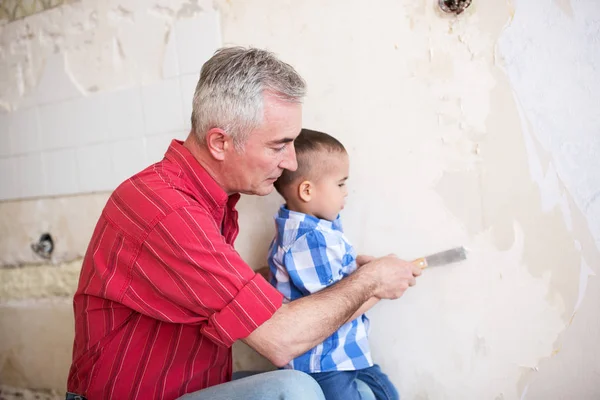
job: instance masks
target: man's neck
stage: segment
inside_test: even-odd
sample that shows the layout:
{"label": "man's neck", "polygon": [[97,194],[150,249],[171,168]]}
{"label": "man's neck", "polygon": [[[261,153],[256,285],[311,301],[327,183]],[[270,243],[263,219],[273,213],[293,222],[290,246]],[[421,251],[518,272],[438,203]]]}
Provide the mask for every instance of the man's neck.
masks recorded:
{"label": "man's neck", "polygon": [[229,191],[227,187],[224,184],[224,177],[219,164],[211,155],[205,146],[201,144],[193,132],[190,132],[186,140],[184,141],[183,146],[190,151],[190,152],[198,162],[215,181],[227,194],[229,196],[235,193]]}

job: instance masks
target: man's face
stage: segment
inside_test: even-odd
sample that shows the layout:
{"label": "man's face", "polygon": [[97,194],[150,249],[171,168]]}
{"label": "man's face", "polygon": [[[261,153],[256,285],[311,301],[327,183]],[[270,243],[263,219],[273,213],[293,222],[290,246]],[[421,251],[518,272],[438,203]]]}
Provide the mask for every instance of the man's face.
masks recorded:
{"label": "man's face", "polygon": [[302,125],[302,104],[285,102],[265,94],[264,101],[264,116],[263,123],[250,133],[241,153],[231,148],[228,155],[229,173],[228,180],[232,185],[233,191],[264,196],[272,192],[274,188],[273,184],[285,169],[294,171],[297,167],[296,157],[293,142],[300,132]]}

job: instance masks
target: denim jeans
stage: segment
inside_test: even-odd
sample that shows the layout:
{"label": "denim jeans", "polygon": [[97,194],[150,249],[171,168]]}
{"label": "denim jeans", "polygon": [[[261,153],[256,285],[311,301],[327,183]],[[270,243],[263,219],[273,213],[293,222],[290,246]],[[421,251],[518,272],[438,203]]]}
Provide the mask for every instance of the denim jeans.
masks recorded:
{"label": "denim jeans", "polygon": [[187,394],[179,398],[179,400],[278,400],[282,399],[289,400],[325,400],[323,393],[318,384],[309,375],[302,372],[291,370],[279,370],[275,371],[254,374],[250,373],[242,378]]}
{"label": "denim jeans", "polygon": [[387,376],[383,373],[377,364],[369,368],[352,371],[335,371],[309,374],[319,383],[327,400],[365,400],[367,399],[358,388],[357,383],[361,381],[365,383],[372,391],[377,400],[399,400],[399,395],[396,389]]}
{"label": "denim jeans", "polygon": [[[363,400],[376,400],[375,396],[371,388],[364,382],[356,378],[356,383],[357,389],[361,396],[360,399]],[[262,373],[261,371],[238,371],[233,373],[232,379],[234,380]]]}
{"label": "denim jeans", "polygon": [[[290,370],[280,370],[271,372],[249,371],[241,371],[233,374],[233,381],[184,395],[180,400],[202,400],[206,399],[223,400],[234,400],[238,399],[251,400],[265,399],[307,400],[325,400],[323,393],[316,381],[306,374],[301,372]],[[372,391],[364,382],[356,380],[356,386],[361,395],[360,400],[376,400]],[[85,397],[71,393],[67,393],[66,400],[85,400]]]}
{"label": "denim jeans", "polygon": [[[292,370],[280,370],[268,372],[245,372],[234,374],[233,381],[214,386],[184,395],[177,400],[325,400],[323,393],[316,381],[307,374]],[[86,400],[85,397],[72,393],[67,393],[66,400]]]}

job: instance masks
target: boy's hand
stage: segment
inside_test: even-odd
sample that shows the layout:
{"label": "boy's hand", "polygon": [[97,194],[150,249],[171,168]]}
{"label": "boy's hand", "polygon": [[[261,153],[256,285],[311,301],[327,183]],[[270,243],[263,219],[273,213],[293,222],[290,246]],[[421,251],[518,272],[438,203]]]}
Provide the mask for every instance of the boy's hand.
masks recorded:
{"label": "boy's hand", "polygon": [[420,267],[407,261],[402,260],[393,254],[388,256],[375,259],[362,267],[358,273],[363,273],[373,280],[373,295],[380,299],[396,299],[402,296],[407,289],[416,284],[416,277],[420,276],[422,271]]}
{"label": "boy's hand", "polygon": [[357,255],[356,260],[357,267],[359,268],[368,263],[375,260],[376,258],[377,257],[366,255]]}

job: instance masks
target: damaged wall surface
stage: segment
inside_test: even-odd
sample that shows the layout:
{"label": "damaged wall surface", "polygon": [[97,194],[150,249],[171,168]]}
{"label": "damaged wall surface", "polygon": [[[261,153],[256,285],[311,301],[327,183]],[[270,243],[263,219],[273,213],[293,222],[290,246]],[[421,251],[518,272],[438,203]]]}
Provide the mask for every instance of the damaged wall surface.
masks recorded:
{"label": "damaged wall surface", "polygon": [[[560,258],[550,258],[546,247],[539,246],[531,254],[531,259],[545,260],[546,271],[551,270],[557,284],[564,286],[568,279],[571,283],[570,294],[567,298],[565,317],[571,315],[567,331],[556,341],[554,357],[545,359],[533,372],[525,375],[522,382],[531,381],[525,387],[527,398],[569,398],[590,399],[600,397],[600,386],[596,383],[600,367],[598,346],[590,339],[600,334],[600,320],[597,313],[600,297],[596,275],[600,266],[598,251],[600,247],[600,117],[597,112],[600,107],[600,81],[597,77],[600,70],[600,4],[591,0],[531,2],[515,1],[515,14],[499,41],[499,49],[519,109],[524,142],[528,160],[529,176],[538,186],[541,211],[545,214],[554,214],[562,219],[565,227],[560,236],[558,226],[547,225],[538,218],[536,222],[537,229],[542,231],[544,224],[548,229],[546,245],[562,243],[564,250]],[[577,383],[564,381],[563,374],[572,375],[570,371],[577,371]],[[574,275],[579,278],[572,284]]]}
{"label": "damaged wall surface", "polygon": [[161,158],[170,139],[185,137],[190,125],[191,99],[202,65],[221,44],[218,12],[209,4],[157,2],[150,8],[141,3],[100,2],[87,0],[56,8],[0,27],[0,106],[10,112],[0,115],[0,161],[2,185],[0,189],[0,200],[56,196],[113,190],[124,179]]}
{"label": "damaged wall surface", "polygon": [[[0,136],[2,165],[29,165],[22,157],[46,157],[53,151],[81,152],[89,146],[103,146],[107,158],[115,160],[127,140],[138,140],[125,154],[145,154],[128,170],[113,160],[110,171],[94,176],[103,187],[75,186],[58,194],[48,189],[48,177],[25,173],[0,205],[2,265],[39,263],[28,247],[46,228],[57,237],[56,263],[80,258],[105,198],[123,174],[158,158],[171,137],[186,136],[192,93],[199,68],[217,43],[258,46],[272,50],[298,69],[308,83],[303,126],[332,133],[346,145],[351,157],[350,196],[343,215],[346,231],[360,252],[381,255],[393,252],[408,260],[457,245],[467,246],[470,255],[465,263],[428,270],[401,300],[381,302],[371,311],[373,356],[407,399],[488,399],[599,398],[600,287],[595,276],[600,266],[600,174],[600,121],[598,117],[600,6],[592,0],[545,0],[506,2],[474,2],[459,18],[441,13],[435,1],[384,0],[373,4],[355,1],[219,1],[212,3],[153,1],[147,4],[125,0],[105,2],[84,0],[2,26],[0,45],[0,99],[6,110]],[[44,107],[59,105],[66,111],[56,124],[70,120],[68,102],[79,102],[93,119],[98,105],[125,98],[139,99],[139,111],[96,132],[102,143],[80,141],[76,124],[55,127],[60,147],[43,148],[48,123],[41,118]],[[241,232],[235,245],[250,266],[262,267],[273,230],[271,217],[282,200],[275,194],[262,198],[245,196],[239,205]],[[55,272],[31,273],[33,266],[5,271],[13,289],[0,291],[2,302],[27,304],[28,298],[67,296],[75,269],[70,262],[59,285]],[[29,141],[10,130],[19,113],[36,110],[39,128]],[[236,348],[236,369],[268,368],[262,359],[242,346]],[[27,343],[7,341],[13,347],[0,349],[1,376],[15,378],[14,349]],[[46,183],[43,193],[19,192],[30,176]],[[20,286],[17,273],[52,289],[35,296],[35,286]],[[31,384],[36,379],[21,375],[12,384]],[[49,374],[54,388],[62,389],[61,377]],[[129,125],[136,114],[141,122],[129,131],[120,121]],[[82,181],[97,169],[78,169]],[[33,148],[19,143],[35,143],[36,133],[43,145]],[[147,102],[149,98],[178,99],[174,101]],[[0,317],[17,318],[11,308]],[[2,173],[3,185],[14,175]],[[28,201],[13,199],[42,196]],[[71,339],[62,331],[63,343]],[[30,307],[41,307],[36,299]]]}

